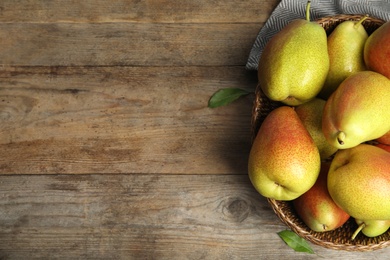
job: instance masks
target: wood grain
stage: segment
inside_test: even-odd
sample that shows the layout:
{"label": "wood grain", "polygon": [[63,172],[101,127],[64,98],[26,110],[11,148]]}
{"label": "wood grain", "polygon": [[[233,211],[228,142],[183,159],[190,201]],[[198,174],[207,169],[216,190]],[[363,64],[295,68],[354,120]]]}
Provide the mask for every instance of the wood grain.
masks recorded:
{"label": "wood grain", "polygon": [[0,259],[22,259],[28,254],[29,259],[55,258],[68,259],[257,259],[273,259],[288,255],[298,259],[315,259],[319,256],[332,255],[334,259],[366,259],[370,257],[382,259],[388,256],[389,250],[361,254],[342,252],[336,252],[313,246],[317,255],[295,253],[275,234],[285,228],[275,216],[264,198],[255,192],[246,176],[232,175],[217,176],[207,175],[86,175],[70,176],[66,175],[52,176],[2,176],[0,183]]}
{"label": "wood grain", "polygon": [[274,0],[267,0],[257,1],[253,0],[245,1],[230,0],[220,1],[214,1],[202,0],[194,1],[190,0],[172,1],[148,0],[144,1],[132,0],[118,0],[114,1],[98,0],[70,1],[61,1],[57,0],[47,1],[21,0],[2,0],[0,3],[0,22],[49,23],[55,22],[56,23],[66,22],[77,23],[129,22],[144,23],[256,23],[263,22],[267,19],[278,2]]}
{"label": "wood grain", "polygon": [[67,1],[1,0],[0,5],[0,260],[29,259],[275,259],[388,259],[390,249],[361,253],[328,250],[314,245],[315,255],[294,252],[277,236],[277,232],[286,229],[263,198],[254,190],[246,174],[250,140],[250,122],[253,97],[247,96],[226,107],[207,109],[208,98],[219,88],[238,87],[253,91],[257,81],[256,73],[246,71],[244,66],[257,34],[279,0],[247,1],[167,0]]}
{"label": "wood grain", "polygon": [[252,96],[244,98],[229,106],[213,109],[207,107],[208,98],[218,89],[229,87],[240,87],[252,92],[256,84],[256,75],[240,67],[187,67],[183,68],[157,67],[102,67],[96,68],[45,67],[41,68],[8,68],[0,72],[0,174],[77,173],[144,173],[223,174],[230,173],[241,174],[246,173],[247,156],[250,146],[250,121],[252,105]]}
{"label": "wood grain", "polygon": [[[262,24],[178,24],[130,23],[77,24],[67,23],[35,24],[13,23],[0,23],[0,65],[27,66],[195,66],[228,66],[245,65],[252,45]],[[240,36],[236,37],[239,31]]]}
{"label": "wood grain", "polygon": [[[280,225],[270,213],[268,217],[260,216],[264,210],[269,211],[269,207],[254,193],[245,177],[222,177],[176,176],[169,177],[160,175],[138,176],[115,175],[110,177],[93,175],[76,177],[62,176],[45,177],[35,176],[17,178],[13,177],[3,177],[0,186],[0,213],[0,248],[8,252],[4,257],[10,259],[17,258],[34,249],[31,255],[34,259],[67,252],[67,258],[78,257],[116,259],[130,257],[134,259],[160,259],[171,257],[178,259],[195,259],[199,253],[205,258],[228,256],[232,250],[244,250],[246,243],[252,243],[252,253],[260,250],[253,245],[265,235],[258,233],[257,225],[264,225],[264,229],[271,233],[274,226]],[[236,244],[235,237],[242,237]],[[219,189],[215,191],[214,186],[218,185]]]}

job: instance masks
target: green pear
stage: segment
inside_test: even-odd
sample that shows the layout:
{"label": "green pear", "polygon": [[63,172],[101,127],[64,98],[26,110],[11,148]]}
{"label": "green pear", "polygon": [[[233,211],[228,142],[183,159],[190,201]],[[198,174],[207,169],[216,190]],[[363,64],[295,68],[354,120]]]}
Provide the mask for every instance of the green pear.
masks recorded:
{"label": "green pear", "polygon": [[369,237],[375,237],[384,234],[390,227],[390,220],[361,220],[355,219],[355,221],[358,225],[358,226],[357,230],[353,233],[352,238],[352,240],[354,240],[360,231],[361,232],[366,236]]}
{"label": "green pear", "polygon": [[248,167],[248,172],[250,180],[257,191],[262,195],[268,198],[287,201],[295,199],[310,189],[314,184],[319,174],[321,162],[318,149],[310,135],[300,120],[294,109],[288,106],[282,106],[271,111],[263,121],[253,143],[249,156]]}
{"label": "green pear", "polygon": [[295,19],[288,24],[280,31],[271,38],[264,48],[259,60],[258,71],[258,79],[261,89],[268,98],[275,101],[280,101],[288,105],[293,106],[301,104],[315,97],[321,89],[325,81],[329,68],[329,58],[327,48],[327,37],[325,29],[316,22],[311,22],[309,13],[310,5],[308,1],[306,12],[306,19]]}
{"label": "green pear", "polygon": [[325,100],[317,98],[315,98],[305,103],[297,106],[296,106],[295,110],[305,127],[308,131],[313,139],[319,150],[321,159],[327,159],[337,151],[337,148],[331,145],[326,139],[322,131],[322,119],[323,109],[325,105]]}
{"label": "green pear", "polygon": [[384,75],[390,79],[390,21],[388,21],[382,25],[371,34],[367,40],[365,44],[364,51],[364,59],[367,66],[369,70],[375,71],[383,75]]}
{"label": "green pear", "polygon": [[321,165],[321,171],[315,184],[305,193],[293,201],[294,208],[298,215],[307,226],[312,230],[318,232],[324,232],[333,230],[341,226],[349,219],[349,215],[339,207],[338,207],[330,196],[327,187],[327,178],[330,162],[326,162]]}
{"label": "green pear", "polygon": [[371,71],[361,71],[354,74],[345,79],[327,101],[325,105],[322,120],[322,129],[325,136],[329,143],[339,149],[344,149],[353,147],[361,143],[381,137],[390,130],[390,80],[381,74]]}
{"label": "green pear", "polygon": [[365,144],[361,144],[355,147],[337,151],[331,163],[328,175],[328,191],[335,203],[352,217],[362,220],[383,220],[390,219],[390,153],[373,145]]}
{"label": "green pear", "polygon": [[336,26],[336,27],[328,37],[328,49],[330,65],[328,74],[325,83],[318,96],[324,99],[328,99],[330,95],[341,83],[345,79],[356,72],[366,70],[363,53],[365,42],[368,37],[368,35],[362,23],[369,16],[365,16],[360,21],[345,21]]}

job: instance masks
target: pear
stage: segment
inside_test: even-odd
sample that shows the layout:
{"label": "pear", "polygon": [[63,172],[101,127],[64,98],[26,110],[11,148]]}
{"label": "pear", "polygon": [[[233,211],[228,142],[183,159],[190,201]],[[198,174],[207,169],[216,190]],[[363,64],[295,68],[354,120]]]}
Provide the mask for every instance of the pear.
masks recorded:
{"label": "pear", "polygon": [[376,139],[376,141],[382,144],[389,145],[390,145],[390,131],[388,132],[382,136]]}
{"label": "pear", "polygon": [[380,148],[390,153],[390,145],[382,144],[383,143],[379,143],[375,144],[375,146]]}
{"label": "pear", "polygon": [[329,170],[327,183],[329,193],[336,204],[352,217],[362,220],[383,220],[390,219],[390,153],[382,149],[372,145],[366,144],[361,144],[350,149],[338,150],[333,159]]}
{"label": "pear", "polygon": [[289,201],[295,199],[310,189],[314,184],[319,174],[321,162],[318,149],[310,135],[300,120],[294,109],[288,106],[282,106],[271,111],[263,121],[252,145],[248,160],[248,175],[255,189],[263,196],[272,199]]}
{"label": "pear", "polygon": [[330,65],[328,74],[325,83],[318,96],[324,99],[328,99],[330,95],[341,83],[345,79],[356,72],[366,70],[363,53],[365,42],[368,37],[368,35],[362,23],[369,16],[365,16],[358,21],[345,21],[336,26],[336,27],[328,37],[328,49]]}
{"label": "pear", "polygon": [[364,59],[367,66],[369,70],[375,71],[383,75],[384,75],[390,79],[390,21],[388,21],[382,25],[371,34],[366,41],[364,49]]}
{"label": "pear", "polygon": [[342,82],[335,92],[330,96],[325,105],[322,120],[322,129],[325,136],[329,143],[339,149],[344,149],[353,147],[361,143],[381,137],[390,130],[390,80],[381,74],[371,71],[361,71],[350,76]]}
{"label": "pear", "polygon": [[368,237],[375,237],[384,234],[390,227],[390,220],[362,220],[356,219],[355,221],[358,225],[358,226],[357,230],[353,233],[352,238],[353,241],[360,231],[365,235]]}
{"label": "pear", "polygon": [[311,230],[318,232],[324,232],[333,230],[343,225],[350,217],[346,212],[336,205],[332,198],[331,198],[327,189],[327,177],[330,164],[329,162],[324,162],[321,166],[321,171],[315,184],[305,193],[293,201],[293,205],[298,215]]}
{"label": "pear", "polygon": [[304,103],[313,98],[319,93],[325,81],[329,68],[329,58],[327,48],[327,37],[325,29],[315,22],[311,22],[309,13],[310,5],[309,0],[306,10],[306,19],[295,19],[288,24],[280,31],[271,38],[264,48],[259,60],[258,71],[258,79],[261,89],[268,98],[275,101],[280,101],[287,105],[294,106]]}
{"label": "pear", "polygon": [[322,131],[322,119],[323,109],[325,105],[325,100],[317,98],[315,98],[303,104],[297,106],[295,110],[305,127],[308,131],[313,139],[319,150],[321,159],[326,159],[335,153],[338,149],[330,144],[326,139]]}

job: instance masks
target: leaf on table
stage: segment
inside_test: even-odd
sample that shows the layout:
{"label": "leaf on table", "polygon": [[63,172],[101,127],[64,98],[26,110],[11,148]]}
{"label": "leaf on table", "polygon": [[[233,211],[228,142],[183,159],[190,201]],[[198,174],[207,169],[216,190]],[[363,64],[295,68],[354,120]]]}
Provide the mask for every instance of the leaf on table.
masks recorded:
{"label": "leaf on table", "polygon": [[278,232],[279,237],[291,248],[298,252],[303,252],[307,253],[314,254],[314,252],[307,241],[301,237],[299,236],[294,232],[290,230],[283,230],[285,231]]}
{"label": "leaf on table", "polygon": [[241,97],[247,95],[251,93],[243,89],[237,88],[225,88],[217,91],[213,94],[209,100],[208,105],[208,107],[213,108],[214,108],[227,105]]}

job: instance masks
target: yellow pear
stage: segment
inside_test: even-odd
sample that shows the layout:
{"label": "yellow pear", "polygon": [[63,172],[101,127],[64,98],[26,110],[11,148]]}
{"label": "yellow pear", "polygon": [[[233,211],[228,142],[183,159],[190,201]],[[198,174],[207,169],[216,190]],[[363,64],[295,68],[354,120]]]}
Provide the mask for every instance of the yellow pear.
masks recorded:
{"label": "yellow pear", "polygon": [[325,136],[329,143],[339,149],[344,149],[353,147],[361,143],[378,138],[390,131],[390,79],[378,73],[371,71],[362,71],[354,74],[345,79],[327,101],[325,105],[322,120],[322,129]]}
{"label": "yellow pear", "polygon": [[367,39],[368,35],[362,23],[369,16],[366,16],[358,21],[345,21],[336,26],[336,27],[328,37],[328,49],[330,65],[326,81],[318,96],[324,99],[328,99],[330,95],[341,83],[344,79],[358,71],[366,70],[364,59],[364,46]]}
{"label": "yellow pear", "polygon": [[353,148],[338,150],[333,159],[328,174],[328,179],[327,183],[329,193],[335,203],[352,217],[361,220],[386,220],[390,219],[390,153],[376,146],[367,144],[361,144]]}
{"label": "yellow pear", "polygon": [[310,189],[316,181],[320,171],[321,162],[319,152],[314,142],[309,133],[305,128],[293,108],[286,106],[282,106],[270,112],[261,125],[253,144],[249,155],[248,170],[249,177],[254,187],[261,195],[278,200],[291,200],[295,199]]}
{"label": "yellow pear", "polygon": [[259,59],[258,72],[258,79],[261,89],[268,98],[275,101],[280,101],[288,105],[293,106],[301,104],[315,97],[320,91],[325,81],[329,68],[329,58],[327,48],[327,37],[325,29],[315,22],[311,22],[309,14],[310,1],[307,6],[306,15],[306,19],[297,19],[292,21],[270,39],[266,45]]}
{"label": "yellow pear", "polygon": [[358,225],[358,227],[354,233],[353,234],[351,239],[354,240],[355,238],[359,233],[361,231],[365,236],[370,237],[375,237],[384,234],[390,227],[390,219],[388,220],[363,220],[355,219],[355,221]]}
{"label": "yellow pear", "polygon": [[321,159],[327,159],[337,151],[337,148],[331,145],[326,139],[322,131],[322,119],[323,109],[325,105],[326,101],[318,98],[315,98],[305,103],[300,105],[295,108],[295,110],[305,127],[308,131],[313,139],[319,150]]}

